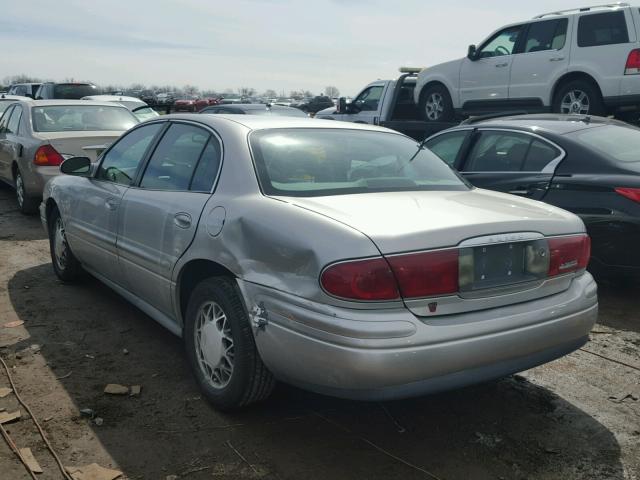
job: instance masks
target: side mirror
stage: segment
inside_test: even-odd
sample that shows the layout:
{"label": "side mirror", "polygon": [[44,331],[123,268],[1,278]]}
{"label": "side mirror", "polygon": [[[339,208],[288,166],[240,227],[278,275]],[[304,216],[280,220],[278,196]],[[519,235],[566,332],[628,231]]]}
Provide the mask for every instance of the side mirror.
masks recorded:
{"label": "side mirror", "polygon": [[60,171],[64,174],[78,176],[89,176],[91,172],[91,160],[87,157],[71,157],[63,162],[60,167]]}
{"label": "side mirror", "polygon": [[340,97],[338,100],[337,106],[336,113],[342,113],[346,112],[347,105],[346,98],[344,97]]}
{"label": "side mirror", "polygon": [[472,61],[478,60],[477,59],[477,50],[475,45],[470,45],[468,48],[467,58]]}

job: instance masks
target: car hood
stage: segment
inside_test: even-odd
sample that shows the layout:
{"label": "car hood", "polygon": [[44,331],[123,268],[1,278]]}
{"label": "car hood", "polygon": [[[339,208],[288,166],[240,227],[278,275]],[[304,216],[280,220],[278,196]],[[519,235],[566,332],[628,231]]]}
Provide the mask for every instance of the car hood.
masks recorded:
{"label": "car hood", "polygon": [[457,72],[464,59],[463,57],[458,59],[430,66],[423,69],[419,74],[419,78],[424,76],[443,71],[451,71],[452,68]]}
{"label": "car hood", "polygon": [[335,114],[337,110],[336,107],[330,107],[319,111],[316,113],[316,117],[322,115],[327,115],[329,116]]}
{"label": "car hood", "polygon": [[38,132],[37,136],[44,141],[51,144],[60,154],[65,155],[89,157],[91,161],[97,160],[97,150],[92,149],[86,150],[85,147],[96,145],[107,145],[112,143],[122,135],[122,131],[89,131],[85,132]]}
{"label": "car hood", "polygon": [[378,193],[305,198],[280,197],[280,199],[348,225],[368,236],[384,254],[422,250],[454,246],[467,239],[480,236],[518,232],[538,232],[549,236],[585,232],[585,226],[578,217],[564,210],[539,202],[501,193],[478,189],[467,191],[435,191]]}

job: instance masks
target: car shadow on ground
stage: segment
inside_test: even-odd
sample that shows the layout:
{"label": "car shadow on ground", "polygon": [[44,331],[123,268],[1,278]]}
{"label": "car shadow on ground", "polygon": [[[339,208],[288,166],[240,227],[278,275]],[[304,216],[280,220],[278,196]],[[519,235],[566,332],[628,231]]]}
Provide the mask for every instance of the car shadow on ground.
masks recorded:
{"label": "car shadow on ground", "polygon": [[[105,421],[100,427],[78,414],[70,419],[54,419],[45,427],[53,435],[74,435],[64,422],[86,422],[107,451],[130,478],[163,479],[170,474],[188,474],[189,479],[211,478],[213,474],[223,478],[325,479],[330,478],[402,479],[435,478],[445,479],[550,478],[624,478],[619,446],[613,434],[598,421],[550,391],[517,376],[482,385],[426,397],[393,402],[365,403],[331,398],[280,385],[270,399],[247,410],[230,414],[219,413],[201,398],[183,355],[182,342],[92,277],[70,286],[56,281],[49,263],[17,272],[8,283],[12,306],[31,337],[1,351],[18,370],[29,365],[33,344],[39,344],[39,352],[77,408],[90,408]],[[103,394],[105,384],[143,385],[140,397],[116,397]]]}
{"label": "car shadow on ground", "polygon": [[[0,242],[5,241],[19,241],[40,240],[48,238],[44,230],[38,214],[26,216],[19,211],[17,203],[15,199],[15,193],[13,189],[0,181]],[[20,229],[10,227],[18,221],[22,224]]]}
{"label": "car shadow on ground", "polygon": [[615,282],[604,280],[598,280],[599,298],[599,306],[600,312],[599,319],[599,323],[616,329],[632,331],[640,334],[640,322],[636,315],[629,315],[629,312],[637,311],[638,301],[638,294],[640,291],[640,279],[636,280],[627,280],[623,282]]}

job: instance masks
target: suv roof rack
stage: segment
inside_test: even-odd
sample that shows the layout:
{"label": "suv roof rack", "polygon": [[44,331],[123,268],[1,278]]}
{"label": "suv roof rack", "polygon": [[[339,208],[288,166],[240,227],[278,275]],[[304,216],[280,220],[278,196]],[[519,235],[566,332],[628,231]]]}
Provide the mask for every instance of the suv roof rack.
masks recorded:
{"label": "suv roof rack", "polygon": [[497,118],[515,116],[522,115],[526,115],[530,112],[524,111],[513,111],[499,112],[469,117],[461,122],[460,125],[468,125],[476,123],[482,121]]}
{"label": "suv roof rack", "polygon": [[572,13],[576,13],[590,11],[594,9],[617,8],[625,7],[629,7],[631,5],[628,3],[619,2],[615,3],[605,4],[587,7],[562,10],[541,14],[532,18],[537,19],[542,18],[546,16],[559,15],[567,14]]}

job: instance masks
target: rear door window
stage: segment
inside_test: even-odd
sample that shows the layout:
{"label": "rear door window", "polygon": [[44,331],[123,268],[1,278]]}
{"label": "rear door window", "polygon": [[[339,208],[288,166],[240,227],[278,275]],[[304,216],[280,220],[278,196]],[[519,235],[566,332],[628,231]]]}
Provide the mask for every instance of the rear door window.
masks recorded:
{"label": "rear door window", "polygon": [[629,39],[625,15],[623,11],[609,12],[585,15],[579,18],[577,42],[579,47],[588,47],[624,43],[628,43]]}
{"label": "rear door window", "polygon": [[440,135],[426,142],[426,147],[434,153],[446,163],[451,166],[454,166],[456,160],[460,150],[468,133],[467,131],[458,131]]}
{"label": "rear door window", "polygon": [[524,43],[524,53],[552,50],[559,50],[563,48],[565,44],[568,23],[568,19],[560,19],[541,21],[530,24],[528,30],[526,39]]}
{"label": "rear door window", "polygon": [[7,127],[7,133],[18,134],[20,121],[22,114],[22,106],[16,105],[13,110],[13,112],[9,120]]}
{"label": "rear door window", "polygon": [[141,180],[140,187],[149,189],[179,191],[189,190],[190,185],[199,160],[203,153],[211,135],[204,129],[190,125],[177,123],[172,125],[163,136],[151,157]]}
{"label": "rear door window", "polygon": [[11,105],[10,107],[6,109],[6,110],[0,119],[0,134],[2,134],[6,133],[7,127],[13,108]]}

